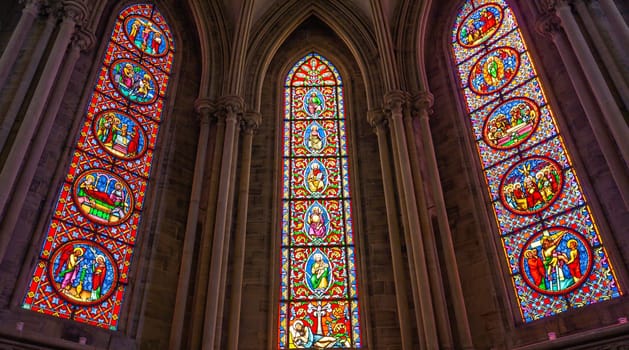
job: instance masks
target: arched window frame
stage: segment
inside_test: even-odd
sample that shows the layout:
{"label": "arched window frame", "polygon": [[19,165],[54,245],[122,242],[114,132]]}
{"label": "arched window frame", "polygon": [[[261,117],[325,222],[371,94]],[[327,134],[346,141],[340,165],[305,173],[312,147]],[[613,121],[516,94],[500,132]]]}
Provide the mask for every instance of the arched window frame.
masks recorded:
{"label": "arched window frame", "polygon": [[[94,321],[86,317],[78,322],[111,330],[125,329],[132,311],[131,308],[137,309],[141,303],[137,299],[142,297],[142,288],[126,288],[132,284],[138,285],[133,280],[138,278],[137,273],[143,274],[147,272],[146,263],[141,257],[142,250],[147,249],[146,244],[149,240],[148,232],[155,223],[153,218],[157,205],[149,204],[155,201],[158,189],[155,185],[160,171],[162,161],[168,154],[163,149],[168,142],[166,138],[172,122],[171,113],[174,106],[174,96],[182,52],[176,43],[181,41],[178,34],[170,24],[176,22],[171,20],[171,13],[165,4],[156,4],[152,1],[140,0],[132,1],[128,0],[114,6],[103,18],[107,18],[107,24],[102,33],[103,40],[94,61],[89,77],[83,91],[79,109],[70,135],[76,135],[69,144],[70,152],[67,156],[67,163],[57,168],[57,178],[53,184],[55,190],[50,214],[40,220],[33,238],[34,242],[42,242],[44,238],[49,235],[50,225],[55,220],[55,212],[64,188],[68,183],[68,170],[75,161],[75,155],[80,143],[84,141],[84,133],[87,127],[88,118],[95,118],[101,114],[88,111],[93,105],[92,101],[99,90],[105,67],[107,78],[111,80],[112,76],[109,72],[113,62],[125,59],[122,55],[111,59],[108,58],[108,50],[115,41],[114,34],[125,36],[125,30],[122,26],[117,33],[119,20],[124,27],[124,17],[133,16],[133,12],[125,13],[130,7],[151,8],[150,15],[152,20],[162,20],[164,25],[157,25],[153,32],[161,31],[166,50],[166,54],[152,56],[145,53],[138,53],[132,60],[158,70],[157,74],[163,74],[167,81],[158,93],[159,107],[157,102],[147,103],[150,108],[156,108],[157,114],[147,109],[140,111],[141,106],[132,107],[133,101],[128,100],[120,101],[129,110],[136,108],[133,112],[126,111],[135,118],[135,114],[140,114],[155,124],[152,128],[158,130],[149,135],[149,131],[145,130],[145,137],[149,137],[150,149],[142,151],[141,155],[131,160],[142,161],[150,160],[149,171],[142,174],[145,184],[141,197],[142,209],[135,207],[131,216],[139,216],[132,230],[136,242],[128,247],[134,250],[124,262],[125,268],[115,268],[117,277],[125,274],[126,282],[115,282],[117,289],[123,288],[123,292],[116,291],[108,295],[106,299],[118,295],[123,299],[117,301],[114,312],[109,315],[114,320],[109,324]],[[17,292],[12,303],[24,307],[27,296],[29,281],[33,275],[32,268],[22,270],[20,282],[26,295]],[[43,261],[40,243],[33,245],[37,251],[32,254],[35,266],[43,262],[59,260],[55,250],[67,242],[62,240]],[[101,307],[99,305],[77,305],[70,318],[75,320],[75,313],[82,312],[81,308],[85,309]],[[74,174],[82,177],[87,171],[79,170]],[[140,124],[148,130],[148,125],[140,120]],[[116,226],[100,223],[104,228]],[[160,59],[165,66],[158,68]],[[153,62],[143,56],[156,58]],[[112,240],[111,236],[102,235],[107,239]],[[103,150],[103,154],[114,157]],[[48,312],[37,312],[56,316]],[[119,89],[115,91],[122,97]],[[137,201],[137,192],[133,197]],[[136,46],[138,52],[143,50]],[[154,81],[162,83],[154,77]],[[71,241],[78,238],[73,236]],[[101,244],[104,248],[107,244]],[[148,151],[152,152],[149,157]]]}
{"label": "arched window frame", "polygon": [[[451,69],[451,79],[454,89],[459,100],[460,112],[465,120],[465,133],[470,136],[471,154],[475,159],[471,160],[473,169],[478,168],[479,184],[488,190],[488,194],[484,189],[482,197],[487,207],[487,213],[490,223],[492,238],[497,244],[495,251],[499,255],[494,260],[502,265],[496,268],[504,272],[504,282],[506,286],[507,296],[512,301],[513,316],[516,323],[526,323],[562,314],[566,311],[577,309],[583,306],[576,307],[568,306],[565,310],[531,319],[526,319],[522,313],[519,301],[520,296],[515,290],[512,280],[510,264],[505,264],[505,254],[502,244],[502,234],[497,237],[492,236],[501,231],[500,224],[494,212],[493,204],[501,198],[493,199],[491,192],[488,188],[484,173],[484,167],[480,161],[476,141],[478,137],[471,132],[473,124],[470,120],[470,115],[465,96],[462,89],[462,84],[458,70],[458,64],[453,53],[453,31],[459,12],[466,2],[483,2],[480,7],[490,3],[502,1],[508,6],[512,15],[518,23],[517,29],[519,33],[524,50],[519,51],[522,56],[525,51],[532,63],[535,78],[531,78],[538,81],[545,99],[545,104],[541,107],[551,106],[554,122],[559,134],[563,139],[561,143],[564,151],[569,157],[578,161],[578,154],[571,154],[570,149],[574,149],[573,143],[563,124],[565,124],[561,118],[559,106],[554,100],[548,85],[543,83],[544,75],[540,62],[532,51],[528,33],[519,19],[520,15],[517,8],[507,0],[470,0],[468,1],[459,1],[453,8],[453,12],[445,28],[447,34],[444,43],[444,51],[448,57],[448,65]],[[618,256],[613,246],[609,246],[611,241],[604,231],[608,229],[594,195],[588,194],[587,179],[578,179],[577,183],[583,197],[587,197],[582,208],[588,208],[590,216],[595,216],[601,218],[595,221],[597,238],[605,243],[595,248],[604,247],[608,260]],[[572,159],[568,167],[562,167],[563,172],[570,171],[579,173],[581,177],[586,176],[580,163],[575,163]],[[619,270],[612,273],[618,290],[618,294],[611,297],[612,299],[623,295],[622,284],[622,276],[618,276]],[[496,101],[503,101],[503,97],[497,97],[490,94],[488,99],[493,102],[482,102],[485,106],[490,105]],[[505,32],[497,36],[492,35],[484,44],[495,41],[500,41]],[[473,53],[467,59],[474,61],[485,54]],[[506,90],[510,93],[516,91],[511,83],[507,83]],[[525,154],[538,146],[522,146],[527,149],[521,152]],[[604,300],[599,300],[585,306],[598,303]],[[469,13],[468,13],[462,16],[463,21]],[[515,31],[510,28],[507,33]],[[574,288],[578,291],[581,285]],[[562,214],[552,214],[558,217]],[[523,228],[518,228],[512,232],[517,231]],[[547,141],[540,141],[540,145]],[[552,221],[544,218],[544,221]],[[508,232],[505,236],[512,234]],[[566,294],[571,293],[569,289]],[[480,50],[486,53],[485,49]],[[612,272],[613,267],[609,267]],[[523,144],[527,143],[526,139]],[[548,207],[552,208],[553,204]]]}

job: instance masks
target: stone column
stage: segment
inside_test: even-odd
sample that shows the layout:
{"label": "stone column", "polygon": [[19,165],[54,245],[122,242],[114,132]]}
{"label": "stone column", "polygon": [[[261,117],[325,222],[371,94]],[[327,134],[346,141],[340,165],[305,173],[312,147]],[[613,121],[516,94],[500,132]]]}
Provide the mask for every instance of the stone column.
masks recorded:
{"label": "stone column", "polygon": [[537,21],[536,25],[537,31],[548,37],[553,41],[557,48],[579,100],[586,114],[587,119],[609,167],[612,176],[617,185],[624,202],[625,206],[629,208],[629,176],[625,164],[622,159],[616,156],[616,146],[608,133],[607,128],[600,116],[600,111],[588,87],[582,72],[566,39],[561,28],[559,18],[553,13],[547,13]]}
{"label": "stone column", "polygon": [[[598,1],[603,12],[607,18],[611,28],[610,34],[613,41],[619,43],[621,48],[622,47],[626,48],[629,47],[629,27],[625,21],[616,4],[613,0],[598,0]],[[620,0],[625,1],[627,0]]]}
{"label": "stone column", "polygon": [[8,233],[0,237],[0,261],[2,261],[8,244],[10,240],[10,232],[13,232],[19,218],[20,213],[41,157],[46,146],[53,125],[66,92],[71,76],[74,71],[75,65],[80,56],[81,51],[86,51],[91,48],[95,40],[92,33],[84,31],[80,31],[73,37],[70,49],[60,73],[57,77],[53,92],[47,104],[47,108],[41,122],[36,131],[36,136],[32,142],[31,151],[29,155],[29,160],[25,163],[17,181],[13,196],[2,223],[2,231]]}
{"label": "stone column", "polygon": [[217,196],[219,183],[225,132],[225,120],[224,116],[219,116],[216,120],[216,133],[213,142],[213,153],[210,168],[209,190],[206,208],[206,215],[202,230],[200,248],[197,250],[199,255],[197,265],[195,290],[192,305],[191,329],[189,337],[189,349],[199,349],[203,330],[203,319],[205,312],[206,294],[208,286],[208,278],[210,261],[211,249],[217,202]]}
{"label": "stone column", "polygon": [[439,256],[432,226],[431,218],[428,211],[428,202],[425,194],[423,177],[419,169],[419,163],[418,153],[415,141],[415,134],[411,108],[404,109],[404,124],[413,181],[415,198],[417,203],[421,231],[425,249],[427,265],[429,273],[430,280],[438,332],[440,341],[439,345],[443,348],[453,348],[453,341],[447,306],[446,296],[444,292]]}
{"label": "stone column", "polygon": [[390,152],[387,139],[387,122],[383,111],[379,110],[374,110],[368,112],[368,121],[374,130],[377,136],[385,199],[386,213],[389,235],[391,254],[393,265],[393,276],[395,285],[397,313],[401,336],[402,350],[409,350],[413,348],[412,336],[410,326],[410,320],[407,302],[407,292],[408,284],[404,272],[404,265],[401,247],[398,217],[398,213],[396,209],[396,195],[391,168]]}
{"label": "stone column", "polygon": [[20,78],[20,83],[16,91],[12,97],[10,105],[1,123],[0,130],[0,151],[4,148],[18,113],[21,107],[25,102],[25,98],[27,94],[38,67],[40,66],[41,59],[48,44],[53,31],[56,25],[57,20],[56,16],[50,14],[46,22],[45,27],[38,40],[34,50],[28,60],[27,68]]}
{"label": "stone column", "polygon": [[[24,117],[0,174],[0,220],[2,219],[10,196],[27,155],[28,149],[42,117],[47,102],[69,43],[75,30],[76,25],[84,19],[87,13],[87,7],[81,2],[76,0],[72,1],[65,0],[63,4],[63,19],[54,44],[42,73]],[[27,161],[38,161],[31,158]]]}
{"label": "stone column", "polygon": [[251,158],[253,135],[261,123],[261,117],[259,113],[252,112],[244,114],[241,124],[242,134],[242,152],[240,162],[240,182],[238,192],[238,201],[233,258],[232,286],[231,301],[229,317],[227,345],[227,349],[232,350],[237,350],[238,346],[243,282],[245,255],[248,202],[250,182]]}
{"label": "stone column", "polygon": [[402,186],[405,194],[406,215],[409,225],[409,230],[414,259],[413,263],[419,292],[419,306],[421,310],[424,342],[429,349],[439,349],[439,341],[432,302],[431,287],[428,270],[426,264],[426,257],[418,215],[417,207],[412,180],[412,174],[403,122],[403,109],[406,105],[407,95],[401,91],[392,91],[385,96],[385,102],[390,113],[390,121],[393,140],[397,145],[398,154],[394,155],[395,159],[400,165]]}
{"label": "stone column", "polygon": [[613,56],[607,46],[599,30],[594,21],[584,0],[576,0],[574,4],[576,10],[584,25],[584,26],[588,33],[592,43],[598,52],[600,58],[603,62],[605,68],[609,74],[608,75],[616,87],[618,94],[624,105],[625,109],[629,110],[629,89],[617,65]]}
{"label": "stone column", "polygon": [[202,350],[210,350],[214,348],[216,333],[216,327],[219,317],[218,312],[220,300],[219,295],[216,291],[220,289],[223,254],[228,254],[224,251],[224,242],[229,239],[229,227],[226,226],[228,211],[229,190],[231,181],[233,181],[232,166],[234,151],[234,139],[238,137],[236,133],[238,118],[243,106],[243,99],[237,96],[228,96],[221,99],[220,103],[225,112],[225,135],[222,156],[221,169],[216,208],[216,218],[214,224],[214,233],[212,245],[210,268],[206,295],[205,318],[204,316]]}
{"label": "stone column", "polygon": [[570,6],[571,0],[559,0],[556,4],[555,10],[560,19],[569,41],[592,90],[604,117],[609,127],[613,137],[619,148],[626,166],[629,164],[629,128],[620,110],[594,57],[591,52],[587,42],[582,33],[577,22],[572,13]]}
{"label": "stone column", "polygon": [[194,248],[196,240],[197,226],[202,186],[207,159],[208,140],[210,125],[210,118],[212,110],[212,102],[207,98],[200,98],[195,101],[195,111],[198,113],[200,126],[192,188],[182,252],[181,259],[177,293],[175,301],[173,320],[171,328],[170,343],[170,349],[176,350],[182,346],[181,342],[185,320],[185,314],[188,298]]}
{"label": "stone column", "polygon": [[38,14],[40,8],[45,1],[43,0],[27,0],[19,21],[11,36],[11,37],[0,59],[0,90],[4,87],[10,72],[21,50],[23,44],[32,26],[34,21]]}
{"label": "stone column", "polygon": [[431,93],[427,92],[423,92],[416,96],[414,101],[415,109],[418,111],[420,123],[420,136],[423,143],[424,154],[426,158],[425,162],[428,174],[429,184],[435,204],[439,231],[442,242],[442,248],[446,271],[448,278],[448,284],[450,288],[451,306],[454,312],[457,333],[461,346],[465,349],[473,349],[473,344],[458,269],[446,208],[442,190],[436,157],[433,143],[429,121],[430,109],[433,103],[433,97]]}

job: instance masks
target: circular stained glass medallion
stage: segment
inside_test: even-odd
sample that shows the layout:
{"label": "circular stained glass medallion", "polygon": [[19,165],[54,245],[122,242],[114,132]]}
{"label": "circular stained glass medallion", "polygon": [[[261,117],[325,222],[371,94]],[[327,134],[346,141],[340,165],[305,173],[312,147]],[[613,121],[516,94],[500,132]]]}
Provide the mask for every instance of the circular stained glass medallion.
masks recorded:
{"label": "circular stained glass medallion", "polygon": [[133,211],[134,202],[132,192],[129,185],[121,178],[111,172],[101,169],[93,169],[80,174],[75,181],[73,187],[73,197],[75,202],[81,213],[94,222],[105,225],[117,225],[127,220]]}
{"label": "circular stained glass medallion", "polygon": [[147,137],[140,123],[134,118],[127,114],[117,110],[107,110],[97,115],[93,121],[93,132],[99,145],[104,148],[107,152],[116,157],[129,160],[136,159],[142,156],[147,147]]}
{"label": "circular stained glass medallion", "polygon": [[482,56],[473,66],[469,75],[469,88],[477,94],[482,95],[491,94],[501,89],[510,83],[515,76],[519,68],[520,62],[519,53],[514,49],[510,47],[498,47]]}
{"label": "circular stained glass medallion", "polygon": [[113,62],[110,69],[111,80],[116,89],[126,98],[135,103],[142,104],[151,104],[157,99],[158,89],[155,79],[151,73],[143,66],[131,60],[126,59],[122,59]]}
{"label": "circular stained glass medallion", "polygon": [[116,263],[111,254],[101,245],[91,241],[83,240],[74,240],[63,244],[54,250],[48,263],[48,271],[52,287],[61,297],[71,303],[88,306],[98,304],[109,298],[115,289],[118,279],[118,275]]}
{"label": "circular stained glass medallion", "polygon": [[150,19],[136,15],[131,15],[125,19],[124,24],[125,32],[129,40],[136,47],[144,53],[154,56],[164,56],[168,51],[168,40],[162,29]]}
{"label": "circular stained glass medallion", "polygon": [[528,215],[537,213],[549,207],[560,195],[563,183],[563,177],[561,168],[557,162],[545,157],[531,157],[523,159],[511,166],[501,181],[499,190],[501,199],[504,205],[511,211],[517,214]]}
{"label": "circular stained glass medallion", "polygon": [[483,136],[486,143],[490,146],[497,149],[509,149],[517,146],[523,143],[530,137],[537,127],[539,122],[540,111],[538,106],[533,100],[522,97],[517,97],[503,102],[494,109],[486,120],[483,129]]}
{"label": "circular stained glass medallion", "polygon": [[457,39],[460,45],[466,48],[470,48],[475,47],[489,40],[497,31],[502,23],[503,17],[503,12],[501,7],[497,4],[490,3],[478,8],[469,14],[461,23],[457,31]]}
{"label": "circular stained glass medallion", "polygon": [[545,294],[564,294],[577,288],[585,281],[591,270],[593,262],[593,257],[591,249],[586,239],[580,234],[571,229],[564,227],[552,227],[534,235],[527,241],[522,250],[519,263],[524,281],[532,288],[538,292]]}

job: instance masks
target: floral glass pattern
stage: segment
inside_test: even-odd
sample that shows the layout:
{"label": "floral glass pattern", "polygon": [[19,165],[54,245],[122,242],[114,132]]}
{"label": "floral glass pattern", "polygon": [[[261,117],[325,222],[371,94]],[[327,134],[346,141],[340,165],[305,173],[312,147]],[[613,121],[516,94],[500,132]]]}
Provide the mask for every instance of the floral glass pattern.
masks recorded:
{"label": "floral glass pattern", "polygon": [[360,348],[362,343],[360,330],[355,255],[352,226],[352,213],[350,197],[342,79],[336,68],[322,56],[312,53],[299,60],[289,72],[285,85],[285,99],[283,153],[283,192],[281,254],[281,278],[279,318],[279,349],[308,348]]}
{"label": "floral glass pattern", "polygon": [[596,224],[581,187],[530,56],[520,32],[515,15],[504,0],[467,0],[460,9],[451,34],[451,46],[461,90],[470,120],[507,263],[510,268],[513,287],[516,294],[522,319],[527,322],[558,314],[565,311],[618,297],[622,294]]}
{"label": "floral glass pattern", "polygon": [[125,7],[117,18],[83,122],[68,171],[59,193],[34,273],[22,304],[23,308],[46,314],[113,330],[118,329],[122,302],[126,287],[151,168],[174,51],[174,43],[169,27],[153,4],[138,4]]}

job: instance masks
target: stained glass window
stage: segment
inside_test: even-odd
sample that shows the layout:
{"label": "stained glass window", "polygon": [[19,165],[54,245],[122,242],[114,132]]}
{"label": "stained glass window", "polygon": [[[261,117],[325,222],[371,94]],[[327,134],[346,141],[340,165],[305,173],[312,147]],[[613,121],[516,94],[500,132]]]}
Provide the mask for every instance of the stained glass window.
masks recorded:
{"label": "stained glass window", "polygon": [[452,52],[457,68],[459,87],[464,98],[493,209],[511,279],[517,298],[522,319],[527,322],[558,314],[565,311],[618,297],[622,294],[595,221],[562,138],[513,13],[504,0],[468,0],[461,8],[451,33]]}
{"label": "stained glass window", "polygon": [[23,308],[58,317],[114,330],[118,327],[122,302],[127,284],[151,168],[174,51],[173,38],[164,18],[152,4],[139,4],[125,7],[117,18],[83,122],[81,132],[75,145],[71,163],[55,204],[35,270],[22,305]]}
{"label": "stained glass window", "polygon": [[337,69],[322,56],[312,53],[300,59],[289,72],[285,85],[285,100],[283,154],[283,182],[281,258],[281,278],[279,318],[279,348],[361,348],[355,264],[355,250],[352,227],[352,213],[350,195],[342,81]]}

